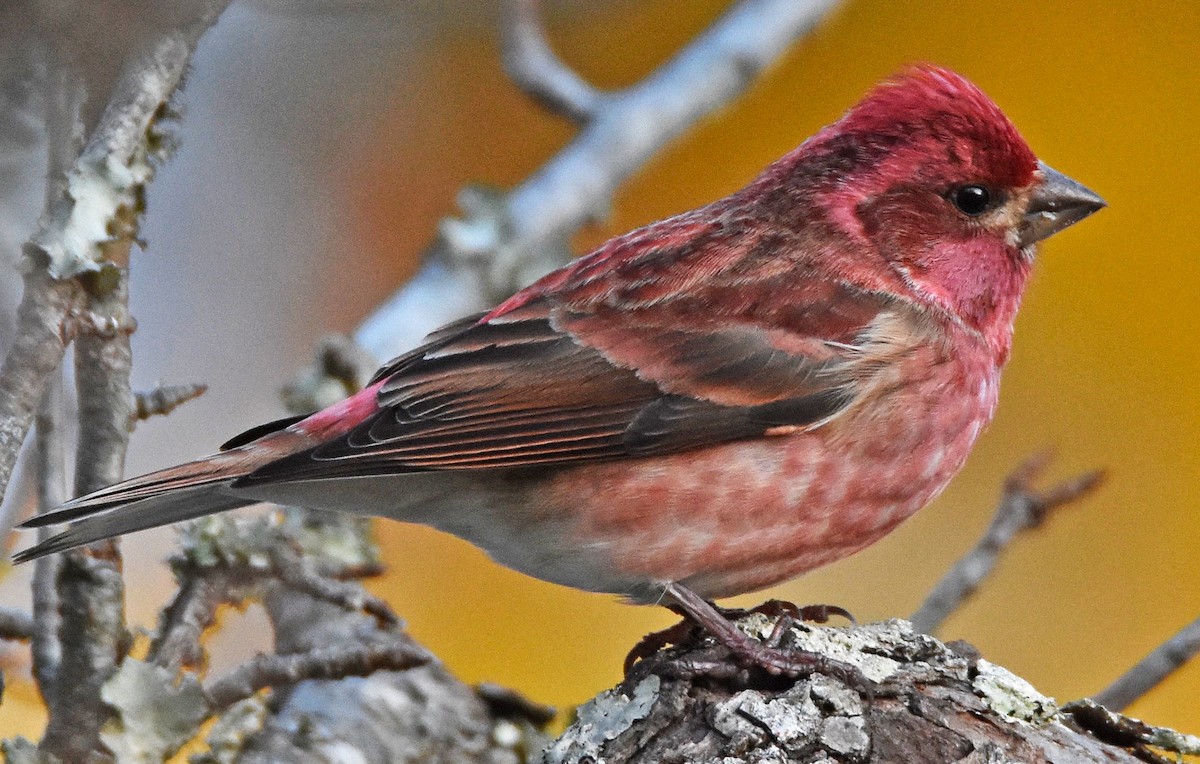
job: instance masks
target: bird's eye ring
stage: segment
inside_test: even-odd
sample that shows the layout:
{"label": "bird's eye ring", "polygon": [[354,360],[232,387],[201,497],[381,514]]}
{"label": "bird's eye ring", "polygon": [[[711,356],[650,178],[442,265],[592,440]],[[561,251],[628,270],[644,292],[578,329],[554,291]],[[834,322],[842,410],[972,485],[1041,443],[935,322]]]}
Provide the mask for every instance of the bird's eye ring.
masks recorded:
{"label": "bird's eye ring", "polygon": [[988,189],[980,185],[973,184],[960,187],[951,192],[950,197],[955,206],[963,213],[970,216],[978,216],[987,210],[991,206],[992,196]]}

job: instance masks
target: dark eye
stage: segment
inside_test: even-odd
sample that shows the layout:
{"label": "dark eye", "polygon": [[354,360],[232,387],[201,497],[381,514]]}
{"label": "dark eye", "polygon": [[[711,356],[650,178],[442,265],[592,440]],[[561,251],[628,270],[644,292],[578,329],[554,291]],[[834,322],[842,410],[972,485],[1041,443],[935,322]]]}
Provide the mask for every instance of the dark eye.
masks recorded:
{"label": "dark eye", "polygon": [[957,209],[970,216],[976,216],[981,214],[989,208],[991,201],[991,195],[987,188],[980,185],[966,185],[952,192],[951,198]]}

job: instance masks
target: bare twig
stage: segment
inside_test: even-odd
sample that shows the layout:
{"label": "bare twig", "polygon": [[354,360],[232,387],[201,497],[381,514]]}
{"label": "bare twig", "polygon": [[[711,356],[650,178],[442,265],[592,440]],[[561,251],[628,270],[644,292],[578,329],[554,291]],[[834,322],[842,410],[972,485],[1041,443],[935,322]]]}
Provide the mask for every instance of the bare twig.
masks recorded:
{"label": "bare twig", "polygon": [[148,391],[138,391],[134,393],[134,401],[133,420],[144,420],[153,416],[166,415],[170,413],[181,405],[199,397],[207,391],[208,385],[201,383],[193,383],[181,385],[159,385]]}
{"label": "bare twig", "polygon": [[1200,756],[1200,737],[1189,735],[1165,728],[1155,727],[1139,720],[1124,716],[1100,705],[1094,701],[1085,699],[1062,706],[1061,713],[1070,718],[1082,729],[1107,742],[1141,752],[1148,746],[1179,756]]}
{"label": "bare twig", "polygon": [[586,123],[597,112],[604,95],[585,81],[556,56],[548,44],[538,19],[538,0],[506,0],[502,30],[502,50],[504,66],[509,76],[517,86],[548,109],[581,124]]}
{"label": "bare twig", "polygon": [[35,625],[32,615],[23,611],[9,608],[0,608],[0,640],[24,641],[31,639],[34,633]]}
{"label": "bare twig", "polygon": [[221,678],[210,683],[205,689],[214,712],[218,712],[267,688],[309,680],[338,679],[349,676],[365,676],[381,670],[399,671],[427,664],[434,659],[428,652],[411,642],[393,641],[388,643],[367,645],[355,643],[318,647],[304,653],[288,655],[261,655]]}
{"label": "bare twig", "polygon": [[380,361],[413,347],[429,330],[462,316],[488,307],[523,284],[567,260],[569,236],[605,211],[617,187],[687,128],[735,98],[764,70],[836,5],[835,0],[742,0],[664,65],[637,84],[605,95],[579,136],[539,170],[502,198],[490,199],[478,193],[464,195],[465,219],[446,222],[439,238],[425,251],[420,272],[360,326],[354,339]]}
{"label": "bare twig", "polygon": [[179,589],[169,605],[161,612],[158,629],[148,651],[147,660],[175,672],[184,667],[199,668],[205,662],[201,640],[205,631],[215,623],[217,611],[230,598],[230,584],[228,576],[222,568],[211,567],[201,569],[190,568],[181,578]]}
{"label": "bare twig", "polygon": [[1099,486],[1103,478],[1103,471],[1090,471],[1039,493],[1031,484],[1048,464],[1052,456],[1044,452],[1028,459],[1014,470],[1006,480],[1002,500],[987,530],[974,547],[943,576],[910,620],[918,631],[933,634],[946,618],[974,593],[982,581],[991,573],[1001,554],[1020,532],[1036,527],[1044,521],[1052,510],[1075,501]]}
{"label": "bare twig", "polygon": [[[56,706],[54,694],[61,650],[58,633],[61,621],[57,588],[57,582],[61,561],[56,554],[39,559],[36,563],[32,583],[32,608],[35,621],[35,631],[32,638],[32,659],[33,673],[42,697],[52,714]],[[45,512],[66,500],[66,447],[62,424],[64,404],[62,373],[51,374],[36,420],[36,464],[38,476],[38,512]],[[49,529],[39,529],[39,540],[49,537]]]}
{"label": "bare twig", "polygon": [[1161,644],[1124,674],[1094,696],[1096,702],[1114,711],[1122,711],[1144,695],[1200,652],[1200,617]]}
{"label": "bare twig", "polygon": [[273,571],[281,583],[299,592],[305,593],[317,600],[330,603],[352,612],[361,611],[374,617],[381,628],[387,629],[402,626],[400,620],[385,601],[367,592],[362,586],[355,583],[341,581],[319,574],[308,559],[290,552],[281,551],[285,548],[280,546],[273,555],[275,565]]}

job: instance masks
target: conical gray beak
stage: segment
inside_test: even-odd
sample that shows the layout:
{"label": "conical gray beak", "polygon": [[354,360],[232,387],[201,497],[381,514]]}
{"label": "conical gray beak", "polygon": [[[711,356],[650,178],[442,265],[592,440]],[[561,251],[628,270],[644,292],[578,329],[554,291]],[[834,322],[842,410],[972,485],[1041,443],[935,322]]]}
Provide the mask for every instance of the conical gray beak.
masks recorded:
{"label": "conical gray beak", "polygon": [[1086,187],[1039,161],[1038,167],[1043,179],[1031,198],[1019,231],[1018,247],[1025,248],[1066,228],[1106,206],[1105,201]]}

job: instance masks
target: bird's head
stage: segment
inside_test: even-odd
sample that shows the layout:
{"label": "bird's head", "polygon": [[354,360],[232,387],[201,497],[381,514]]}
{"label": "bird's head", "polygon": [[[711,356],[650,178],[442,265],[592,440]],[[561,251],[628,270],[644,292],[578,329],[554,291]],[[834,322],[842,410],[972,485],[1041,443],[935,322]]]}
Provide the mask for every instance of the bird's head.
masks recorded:
{"label": "bird's head", "polygon": [[[920,65],[878,86],[840,120],[821,131],[785,160],[788,179],[783,184],[807,196],[810,208],[822,211],[823,223],[856,252],[869,252],[870,268],[885,267],[914,301],[942,311],[1006,345],[1013,319],[1027,279],[1035,244],[1105,206],[1102,198],[1039,161],[1001,109],[970,81],[946,69]],[[869,270],[859,279],[855,265],[843,265],[849,279],[872,287]]]}

